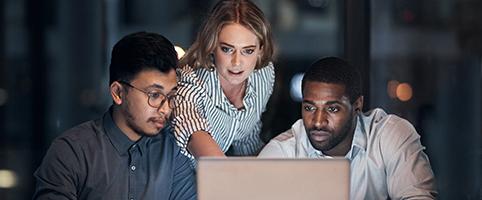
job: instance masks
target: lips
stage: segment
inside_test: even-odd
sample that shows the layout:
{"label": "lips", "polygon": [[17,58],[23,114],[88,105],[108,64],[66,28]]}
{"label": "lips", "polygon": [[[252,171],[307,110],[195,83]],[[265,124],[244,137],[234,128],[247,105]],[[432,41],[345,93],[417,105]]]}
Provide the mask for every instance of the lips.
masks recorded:
{"label": "lips", "polygon": [[157,119],[153,119],[150,121],[154,124],[156,128],[161,129],[164,127],[165,122],[166,121],[160,118]]}
{"label": "lips", "polygon": [[242,75],[241,74],[245,71],[236,71],[228,70],[229,74],[236,76]]}
{"label": "lips", "polygon": [[329,139],[330,135],[329,132],[323,131],[310,131],[311,138],[315,141],[320,142],[322,142]]}

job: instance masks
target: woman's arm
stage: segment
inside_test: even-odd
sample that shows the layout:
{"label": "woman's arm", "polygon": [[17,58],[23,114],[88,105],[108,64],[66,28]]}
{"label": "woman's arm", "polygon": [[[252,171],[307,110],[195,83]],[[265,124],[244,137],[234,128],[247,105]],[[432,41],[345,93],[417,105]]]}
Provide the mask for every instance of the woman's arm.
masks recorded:
{"label": "woman's arm", "polygon": [[206,156],[221,157],[225,157],[225,153],[221,150],[219,146],[208,132],[200,130],[201,131],[195,131],[190,137],[187,147],[188,150],[196,159],[200,157]]}

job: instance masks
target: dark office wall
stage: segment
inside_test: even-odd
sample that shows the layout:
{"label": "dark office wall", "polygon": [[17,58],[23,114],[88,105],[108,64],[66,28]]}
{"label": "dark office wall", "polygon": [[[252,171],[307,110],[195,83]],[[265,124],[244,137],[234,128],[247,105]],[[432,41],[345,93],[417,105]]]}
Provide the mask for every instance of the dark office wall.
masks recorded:
{"label": "dark office wall", "polygon": [[[421,136],[421,140],[431,161],[440,195],[439,199],[481,199],[481,121],[481,61],[480,40],[482,2],[475,0],[451,0],[437,1],[397,0],[391,1],[371,0],[371,47],[370,51],[371,63],[370,87],[371,105],[384,108],[409,120],[415,127]],[[388,96],[389,82],[410,84],[413,96],[407,100]]]}
{"label": "dark office wall", "polygon": [[437,134],[428,140],[433,148],[432,152],[434,169],[437,174],[438,185],[440,189],[442,199],[480,199],[481,181],[481,133],[480,124],[482,121],[480,110],[482,100],[480,90],[481,80],[480,57],[464,57],[444,71],[440,84],[445,86],[438,96],[436,112],[437,116],[434,129]]}

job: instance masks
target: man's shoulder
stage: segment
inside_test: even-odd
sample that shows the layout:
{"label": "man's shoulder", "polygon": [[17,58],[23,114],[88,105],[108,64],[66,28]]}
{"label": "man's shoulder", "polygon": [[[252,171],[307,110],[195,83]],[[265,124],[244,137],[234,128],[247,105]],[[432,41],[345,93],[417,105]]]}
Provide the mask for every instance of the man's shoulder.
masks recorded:
{"label": "man's shoulder", "polygon": [[260,153],[258,157],[274,157],[272,158],[281,157],[295,157],[296,155],[297,144],[299,143],[298,138],[302,133],[299,129],[302,124],[302,120],[298,120],[291,128],[275,137],[266,145]]}
{"label": "man's shoulder", "polygon": [[44,158],[44,162],[47,163],[40,166],[43,170],[45,166],[56,165],[62,163],[62,167],[70,168],[68,170],[78,169],[83,161],[86,157],[86,151],[92,151],[91,145],[95,138],[98,133],[100,120],[91,120],[78,125],[71,128],[61,134],[54,139],[51,144]]}
{"label": "man's shoulder", "polygon": [[266,145],[265,146],[259,154],[258,157],[271,158],[273,158],[294,157],[294,150],[296,145],[296,141],[294,136],[290,130],[289,130],[282,133],[270,140],[270,142]]}
{"label": "man's shoulder", "polygon": [[295,145],[298,139],[299,138],[303,136],[304,132],[304,126],[303,121],[302,119],[298,119],[291,127],[291,128],[280,134],[271,140],[278,142],[282,144],[290,144]]}
{"label": "man's shoulder", "polygon": [[383,132],[387,130],[399,129],[412,128],[413,126],[409,121],[405,119],[394,114],[387,114],[383,109],[377,108],[365,113],[364,120],[366,125],[370,125],[371,128],[374,129],[378,130],[378,132]]}
{"label": "man's shoulder", "polygon": [[272,139],[271,141],[279,143],[289,143],[294,141],[295,139],[294,134],[291,128],[286,131],[281,133]]}
{"label": "man's shoulder", "polygon": [[96,119],[98,120],[93,120],[87,121],[71,128],[67,130],[57,137],[56,140],[67,140],[75,142],[80,142],[89,140],[97,136],[97,134],[103,132],[102,124],[101,119]]}
{"label": "man's shoulder", "polygon": [[384,145],[387,146],[392,146],[396,149],[396,144],[402,142],[408,138],[413,137],[419,137],[413,125],[407,120],[394,114],[388,114],[381,109],[377,108],[367,113],[364,117],[364,121],[368,140],[381,142],[385,144],[394,144],[392,145]]}

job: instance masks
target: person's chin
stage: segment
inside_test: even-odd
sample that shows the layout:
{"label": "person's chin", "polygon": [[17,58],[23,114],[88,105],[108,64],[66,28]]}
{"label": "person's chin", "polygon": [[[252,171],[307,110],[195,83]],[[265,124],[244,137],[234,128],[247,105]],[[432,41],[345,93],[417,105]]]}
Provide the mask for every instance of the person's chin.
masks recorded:
{"label": "person's chin", "polygon": [[325,141],[322,142],[318,141],[317,141],[310,139],[310,142],[315,149],[321,151],[325,151],[329,149],[329,146],[327,142]]}
{"label": "person's chin", "polygon": [[243,83],[247,78],[248,77],[244,75],[244,73],[235,75],[232,74],[228,75],[227,79],[232,83],[230,84],[234,84],[235,85]]}
{"label": "person's chin", "polygon": [[148,131],[145,131],[144,134],[149,137],[152,137],[158,135],[162,129],[152,129]]}
{"label": "person's chin", "polygon": [[159,134],[162,130],[164,127],[164,125],[160,126],[162,125],[155,125],[150,127],[148,127],[150,128],[143,133],[147,136],[155,136]]}

